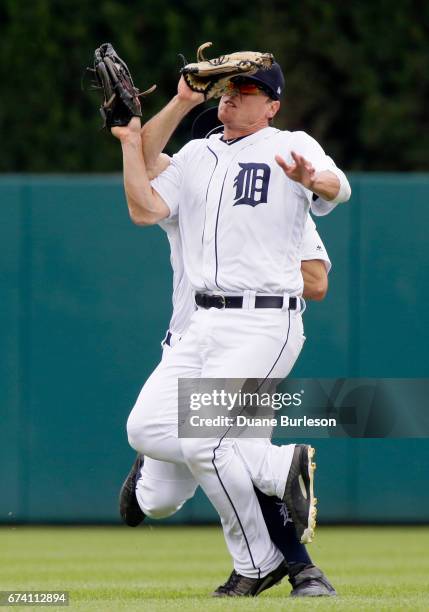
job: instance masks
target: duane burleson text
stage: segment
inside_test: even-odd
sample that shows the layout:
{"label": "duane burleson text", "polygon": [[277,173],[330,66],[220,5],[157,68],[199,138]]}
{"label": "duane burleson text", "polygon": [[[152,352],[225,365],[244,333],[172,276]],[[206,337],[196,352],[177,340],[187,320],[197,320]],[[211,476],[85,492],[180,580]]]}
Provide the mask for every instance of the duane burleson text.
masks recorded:
{"label": "duane burleson text", "polygon": [[284,415],[279,418],[268,418],[248,417],[243,415],[239,415],[235,417],[222,416],[218,416],[211,418],[198,416],[193,414],[190,418],[190,425],[194,427],[220,427],[225,426],[229,427],[233,426],[244,427],[275,427],[279,425],[282,427],[337,427],[337,422],[335,418],[309,418],[305,416],[301,417],[291,417]]}

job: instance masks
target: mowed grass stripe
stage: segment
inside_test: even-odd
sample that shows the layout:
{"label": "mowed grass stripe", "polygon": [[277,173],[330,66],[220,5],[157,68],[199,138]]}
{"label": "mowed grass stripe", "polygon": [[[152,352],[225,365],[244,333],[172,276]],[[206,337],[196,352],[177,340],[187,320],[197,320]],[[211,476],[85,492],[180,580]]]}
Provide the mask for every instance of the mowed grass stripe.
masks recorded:
{"label": "mowed grass stripe", "polygon": [[70,609],[93,610],[146,610],[150,611],[187,610],[286,610],[302,609],[327,610],[429,610],[429,527],[331,527],[318,529],[315,542],[308,548],[314,560],[326,573],[341,595],[337,599],[293,600],[289,598],[290,586],[287,580],[255,599],[213,600],[210,596],[211,591],[226,579],[232,568],[220,528],[215,527],[164,527],[160,525],[131,529],[124,527],[0,527],[0,589],[5,590],[70,590]]}

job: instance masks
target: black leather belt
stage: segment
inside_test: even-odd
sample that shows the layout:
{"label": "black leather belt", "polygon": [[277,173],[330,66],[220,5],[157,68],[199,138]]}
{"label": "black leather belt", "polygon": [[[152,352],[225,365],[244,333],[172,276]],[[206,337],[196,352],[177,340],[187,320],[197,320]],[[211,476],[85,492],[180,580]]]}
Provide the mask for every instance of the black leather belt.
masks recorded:
{"label": "black leather belt", "polygon": [[[198,306],[206,309],[213,308],[223,309],[226,308],[232,308],[239,309],[243,307],[243,296],[206,295],[208,294],[195,293],[195,301]],[[262,296],[260,295],[255,297],[255,308],[283,308],[283,304],[284,300],[283,296]],[[289,297],[289,310],[297,310],[298,299],[297,297]]]}
{"label": "black leather belt", "polygon": [[172,336],[171,332],[169,331],[168,331],[165,339],[165,343],[167,346],[171,346],[170,344]]}

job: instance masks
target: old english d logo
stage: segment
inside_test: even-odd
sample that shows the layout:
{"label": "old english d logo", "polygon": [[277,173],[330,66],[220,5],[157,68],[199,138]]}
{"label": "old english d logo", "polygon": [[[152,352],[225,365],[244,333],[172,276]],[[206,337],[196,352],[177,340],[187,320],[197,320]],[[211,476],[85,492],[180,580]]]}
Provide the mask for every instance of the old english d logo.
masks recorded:
{"label": "old english d logo", "polygon": [[271,170],[267,164],[247,163],[238,163],[241,169],[234,180],[234,186],[236,190],[235,197],[234,206],[243,204],[253,206],[267,202],[268,188]]}

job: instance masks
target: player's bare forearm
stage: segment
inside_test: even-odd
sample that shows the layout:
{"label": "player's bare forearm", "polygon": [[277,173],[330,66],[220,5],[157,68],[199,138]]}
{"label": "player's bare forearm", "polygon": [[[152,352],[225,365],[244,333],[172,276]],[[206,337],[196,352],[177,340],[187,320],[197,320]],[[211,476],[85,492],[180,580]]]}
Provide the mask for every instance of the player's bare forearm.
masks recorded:
{"label": "player's bare forearm", "polygon": [[304,282],[304,286],[303,297],[306,299],[318,301],[322,300],[326,295],[328,287],[328,278],[324,262],[320,260],[301,261],[301,270]]}
{"label": "player's bare forearm", "polygon": [[150,173],[155,166],[156,162],[180,122],[193,107],[181,102],[176,96],[156,115],[143,126],[141,132],[141,140],[144,158]]}
{"label": "player's bare forearm", "polygon": [[148,171],[152,172],[160,154],[161,154],[172,135],[183,118],[196,106],[204,101],[204,96],[192,91],[186,84],[182,76],[179,82],[177,94],[172,99],[161,111],[147,122],[141,129],[143,153]]}
{"label": "player's bare forearm", "polygon": [[344,174],[337,170],[343,178],[343,186],[335,172],[330,170],[325,170],[316,172],[313,164],[302,156],[292,151],[291,155],[293,162],[289,164],[279,155],[275,156],[276,161],[288,178],[299,183],[304,187],[314,193],[322,199],[329,202],[334,200],[339,197],[338,202],[344,202],[348,200],[350,196],[350,191],[348,182]]}
{"label": "player's bare forearm", "polygon": [[140,132],[130,131],[126,136],[122,135],[120,139],[122,148],[123,158],[124,185],[127,201],[130,216],[133,222],[139,225],[152,225],[169,215],[169,210],[167,206],[160,196],[152,188],[147,175],[144,158],[142,152],[141,136]]}
{"label": "player's bare forearm", "polygon": [[310,190],[324,200],[330,201],[336,198],[339,193],[340,187],[340,182],[337,176],[332,172],[328,170],[315,173],[313,178],[309,186]]}

